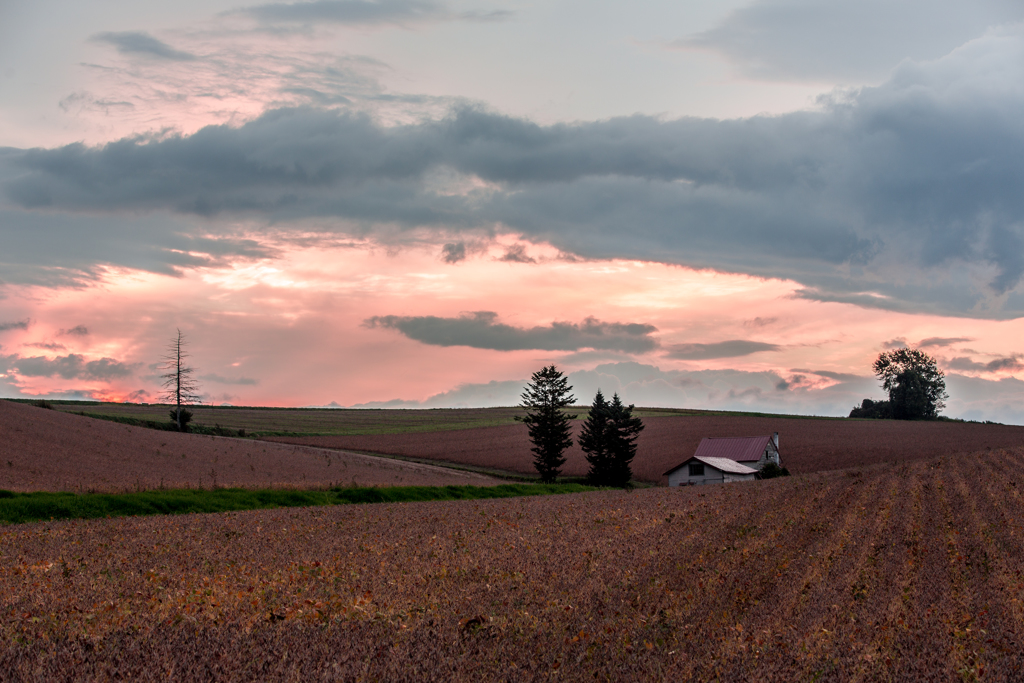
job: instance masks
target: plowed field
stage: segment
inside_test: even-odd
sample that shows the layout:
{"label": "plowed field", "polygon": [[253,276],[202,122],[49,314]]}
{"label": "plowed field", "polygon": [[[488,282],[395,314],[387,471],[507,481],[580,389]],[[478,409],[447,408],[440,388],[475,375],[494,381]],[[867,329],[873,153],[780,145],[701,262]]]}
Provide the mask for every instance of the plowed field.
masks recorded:
{"label": "plowed field", "polygon": [[[282,432],[304,434],[378,434],[459,429],[513,423],[513,417],[524,412],[517,408],[411,409],[340,409],[191,406],[195,423],[211,427],[215,425],[231,429],[244,429],[248,432]],[[170,406],[155,404],[83,403],[79,402],[67,403],[55,402],[53,408],[60,411],[132,418],[167,423]]]}
{"label": "plowed field", "polygon": [[232,486],[251,488],[322,487],[337,485],[494,485],[500,481],[474,473],[324,449],[160,431],[123,425],[0,400],[0,489],[19,491],[119,491],[161,488]]}
{"label": "plowed field", "polygon": [[[999,448],[1010,448],[1024,445],[1024,427],[973,423],[824,419],[797,419],[711,415],[647,417],[632,470],[636,479],[663,484],[663,473],[692,455],[704,436],[749,436],[779,432],[783,463],[795,474],[890,462],[899,462]],[[305,437],[271,437],[274,441],[453,462],[530,474],[535,474],[526,426],[517,424],[456,431],[414,434]],[[583,452],[576,445],[568,451],[563,475],[580,476],[588,471]]]}
{"label": "plowed field", "polygon": [[1021,681],[1024,672],[1024,452],[1019,449],[740,484],[451,503],[421,503],[0,526],[0,677],[24,680],[542,680]]}

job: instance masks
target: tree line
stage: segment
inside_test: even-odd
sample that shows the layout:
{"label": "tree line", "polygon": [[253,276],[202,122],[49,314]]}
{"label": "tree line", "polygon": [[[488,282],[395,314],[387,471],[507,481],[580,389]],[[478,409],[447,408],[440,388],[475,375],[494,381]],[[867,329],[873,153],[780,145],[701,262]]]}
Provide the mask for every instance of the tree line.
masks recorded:
{"label": "tree line", "polygon": [[[568,379],[552,364],[534,373],[522,396],[522,407],[528,412],[525,416],[515,418],[527,425],[534,455],[534,465],[543,482],[552,482],[558,477],[565,462],[564,452],[573,445],[571,421],[578,416],[564,411],[576,402]],[[631,463],[636,454],[638,437],[644,426],[641,419],[632,415],[634,405],[624,406],[616,392],[609,402],[598,389],[579,437],[579,444],[589,464],[587,480],[594,485],[620,487],[626,487],[632,478]]]}

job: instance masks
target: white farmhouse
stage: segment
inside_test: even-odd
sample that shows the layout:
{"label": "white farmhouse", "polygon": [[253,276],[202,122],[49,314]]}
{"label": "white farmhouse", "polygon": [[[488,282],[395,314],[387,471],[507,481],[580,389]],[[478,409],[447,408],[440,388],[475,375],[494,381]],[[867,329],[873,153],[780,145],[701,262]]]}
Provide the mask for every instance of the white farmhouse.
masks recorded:
{"label": "white farmhouse", "polygon": [[781,458],[779,452],[779,435],[777,431],[772,435],[745,437],[704,437],[693,456],[665,473],[669,480],[669,486],[691,485],[713,483],[723,483],[755,479],[758,470],[765,464],[771,462],[781,466]]}
{"label": "white farmhouse", "polygon": [[669,479],[668,486],[699,485],[752,480],[756,478],[757,470],[727,458],[705,457],[694,456],[666,473]]}

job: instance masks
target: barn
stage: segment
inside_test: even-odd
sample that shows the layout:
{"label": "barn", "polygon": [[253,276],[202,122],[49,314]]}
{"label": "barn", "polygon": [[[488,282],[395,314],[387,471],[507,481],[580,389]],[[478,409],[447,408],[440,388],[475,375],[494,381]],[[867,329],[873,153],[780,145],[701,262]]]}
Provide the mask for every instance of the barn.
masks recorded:
{"label": "barn", "polygon": [[769,462],[781,465],[781,459],[779,451],[779,433],[771,435],[744,437],[707,437],[702,440],[693,456],[664,474],[669,477],[669,486],[714,483],[722,483],[752,479],[763,465]]}
{"label": "barn", "polygon": [[697,485],[724,483],[752,480],[756,478],[757,470],[727,458],[702,457],[696,455],[666,473],[669,479],[668,486]]}

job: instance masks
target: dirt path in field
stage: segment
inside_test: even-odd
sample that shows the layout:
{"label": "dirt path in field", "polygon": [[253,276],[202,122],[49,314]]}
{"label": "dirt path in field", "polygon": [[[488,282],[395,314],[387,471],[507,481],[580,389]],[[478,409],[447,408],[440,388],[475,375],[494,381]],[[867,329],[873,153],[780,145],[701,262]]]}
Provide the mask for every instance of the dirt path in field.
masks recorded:
{"label": "dirt path in field", "polygon": [[[663,473],[691,456],[704,436],[749,436],[780,432],[780,449],[784,464],[796,474],[969,453],[1024,445],[1024,427],[992,424],[940,422],[914,422],[883,420],[835,420],[706,415],[682,415],[644,418],[646,427],[638,442],[638,452],[633,464],[634,477],[643,481],[665,483]],[[525,424],[412,434],[305,437],[267,437],[272,441],[453,462],[475,466],[533,474],[532,454]],[[587,472],[587,463],[578,445],[568,450],[563,475],[580,476]]]}
{"label": "dirt path in field", "polygon": [[211,486],[256,488],[281,487],[323,487],[339,485],[390,486],[497,485],[502,481],[472,472],[320,448],[150,430],[0,400],[0,489],[16,491],[121,491],[141,489]]}

